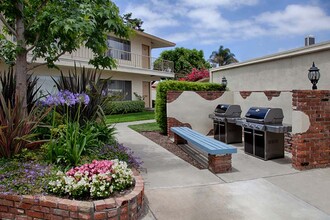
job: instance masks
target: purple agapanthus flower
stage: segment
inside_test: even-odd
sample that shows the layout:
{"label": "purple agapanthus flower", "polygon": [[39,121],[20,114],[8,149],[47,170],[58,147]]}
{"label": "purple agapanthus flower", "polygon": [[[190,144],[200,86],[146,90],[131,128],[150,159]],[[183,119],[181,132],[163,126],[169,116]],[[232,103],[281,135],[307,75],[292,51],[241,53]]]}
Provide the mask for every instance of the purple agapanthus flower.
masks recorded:
{"label": "purple agapanthus flower", "polygon": [[63,105],[72,106],[76,104],[81,104],[81,103],[87,106],[90,101],[90,97],[85,93],[80,93],[82,94],[77,93],[75,94],[67,90],[61,90],[56,94],[52,95],[48,95],[41,103],[46,106],[56,106]]}
{"label": "purple agapanthus flower", "polygon": [[79,100],[80,102],[86,104],[84,105],[88,105],[90,101],[90,97],[85,93],[80,93],[82,94],[78,94]]}

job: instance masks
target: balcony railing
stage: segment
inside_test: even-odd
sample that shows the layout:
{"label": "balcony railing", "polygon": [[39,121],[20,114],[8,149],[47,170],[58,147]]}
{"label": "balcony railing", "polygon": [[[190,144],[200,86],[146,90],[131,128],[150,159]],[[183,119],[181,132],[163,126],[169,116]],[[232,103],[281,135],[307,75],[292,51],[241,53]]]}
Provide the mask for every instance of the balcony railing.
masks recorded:
{"label": "balcony railing", "polygon": [[[117,66],[123,66],[139,68],[152,70],[171,73],[174,73],[174,64],[172,61],[164,60],[160,58],[156,58],[148,56],[141,55],[125,51],[114,49],[109,49],[106,55],[113,57],[117,62]],[[68,56],[72,59],[77,60],[86,61],[93,58],[93,54],[90,49],[82,47],[76,51],[71,54],[64,55],[63,58]]]}
{"label": "balcony railing", "polygon": [[118,65],[121,66],[130,66],[138,68],[148,69],[153,70],[165,72],[169,72],[173,73],[174,71],[174,64],[172,61],[164,60],[160,58],[155,58],[153,57],[136,54],[125,51],[114,49],[109,49],[107,53],[107,55],[112,57],[116,60]]}

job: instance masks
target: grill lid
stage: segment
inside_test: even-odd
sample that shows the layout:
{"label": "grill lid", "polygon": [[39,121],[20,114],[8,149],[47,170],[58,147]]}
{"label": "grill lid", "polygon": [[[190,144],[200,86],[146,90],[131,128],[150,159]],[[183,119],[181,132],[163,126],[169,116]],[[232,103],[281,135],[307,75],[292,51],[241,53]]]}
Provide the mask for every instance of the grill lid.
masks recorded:
{"label": "grill lid", "polygon": [[255,107],[251,107],[248,111],[245,116],[246,117],[246,121],[251,122],[269,124],[282,124],[284,116],[281,108],[267,108]]}
{"label": "grill lid", "polygon": [[240,117],[241,115],[241,107],[238,105],[220,104],[215,108],[214,112],[215,116],[222,117]]}
{"label": "grill lid", "polygon": [[220,114],[224,114],[227,110],[230,105],[226,104],[221,104],[217,105],[217,106],[214,112]]}

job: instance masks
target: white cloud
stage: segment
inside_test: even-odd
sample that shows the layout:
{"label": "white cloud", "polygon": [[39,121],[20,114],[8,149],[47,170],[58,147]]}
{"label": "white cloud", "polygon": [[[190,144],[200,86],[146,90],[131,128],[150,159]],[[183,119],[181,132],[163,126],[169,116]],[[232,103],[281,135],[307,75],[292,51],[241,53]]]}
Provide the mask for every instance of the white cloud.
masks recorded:
{"label": "white cloud", "polygon": [[146,0],[144,4],[138,3],[129,3],[124,12],[132,12],[134,17],[140,18],[144,21],[143,28],[149,33],[157,35],[160,33],[167,33],[167,36],[161,36],[176,43],[187,42],[197,42],[200,44],[218,44],[226,40],[241,40],[249,39],[261,36],[269,36],[273,35],[282,36],[288,35],[292,36],[309,34],[324,30],[330,30],[330,16],[320,7],[315,4],[311,5],[289,5],[282,10],[264,12],[253,17],[249,17],[239,20],[233,20],[232,17],[225,17],[222,12],[231,7],[239,7],[248,6],[252,7],[258,4],[258,0],[182,0],[172,2],[167,0]]}
{"label": "white cloud", "polygon": [[142,27],[147,30],[151,33],[157,31],[154,29],[159,29],[167,27],[175,27],[180,25],[179,21],[175,19],[173,14],[165,12],[160,12],[151,8],[147,5],[138,5],[129,4],[127,8],[125,9],[125,13],[127,13],[132,12],[132,16],[134,17],[141,18],[144,22]]}
{"label": "white cloud", "polygon": [[271,12],[267,12],[260,14],[262,15],[257,16],[255,20],[257,24],[265,26],[269,33],[280,35],[291,34],[305,34],[309,32],[312,32],[324,30],[330,30],[330,16],[325,13],[322,9],[316,6],[302,5],[289,5],[283,11]]}
{"label": "white cloud", "polygon": [[180,2],[185,5],[191,7],[203,7],[207,6],[216,7],[221,6],[233,8],[237,8],[241,6],[250,6],[255,5],[260,1],[258,0],[201,0],[183,0]]}
{"label": "white cloud", "polygon": [[192,40],[196,38],[196,34],[192,32],[178,32],[180,33],[176,33],[165,36],[165,39],[169,40],[173,42],[178,43],[184,42]]}
{"label": "white cloud", "polygon": [[194,9],[188,12],[187,15],[188,18],[194,21],[194,28],[201,28],[206,30],[211,29],[219,29],[223,30],[228,29],[230,25],[228,21],[222,17],[221,13],[217,10],[214,8],[205,8],[207,7],[203,8]]}

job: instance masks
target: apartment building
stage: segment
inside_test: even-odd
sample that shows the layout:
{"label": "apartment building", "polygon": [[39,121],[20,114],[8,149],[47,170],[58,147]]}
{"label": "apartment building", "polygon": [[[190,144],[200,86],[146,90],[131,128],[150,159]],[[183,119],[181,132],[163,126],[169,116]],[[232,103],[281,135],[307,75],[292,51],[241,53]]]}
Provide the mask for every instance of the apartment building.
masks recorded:
{"label": "apartment building", "polygon": [[[147,108],[151,106],[151,82],[160,80],[162,78],[174,78],[174,65],[172,61],[163,60],[152,57],[151,53],[153,49],[171,47],[175,46],[175,43],[163,39],[144,32],[137,31],[128,39],[121,39],[109,34],[108,39],[108,48],[107,55],[113,57],[116,61],[118,67],[111,69],[103,69],[101,77],[105,79],[110,77],[111,81],[108,86],[106,93],[120,96],[122,100],[133,100],[137,99],[136,94],[143,97]],[[95,68],[87,62],[94,56],[91,50],[85,47],[82,47],[70,54],[68,53],[60,57],[56,64],[59,69],[65,74],[76,65],[78,69],[84,67],[90,69]],[[43,93],[56,91],[55,85],[51,77],[58,79],[61,72],[57,69],[51,69],[46,66],[41,66],[33,70],[34,75],[39,77],[39,83]],[[0,70],[6,70],[5,64],[0,59]],[[37,58],[36,63],[45,62]],[[32,58],[32,54],[28,54],[28,60]]]}

